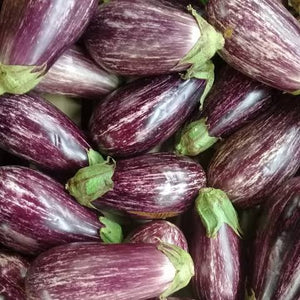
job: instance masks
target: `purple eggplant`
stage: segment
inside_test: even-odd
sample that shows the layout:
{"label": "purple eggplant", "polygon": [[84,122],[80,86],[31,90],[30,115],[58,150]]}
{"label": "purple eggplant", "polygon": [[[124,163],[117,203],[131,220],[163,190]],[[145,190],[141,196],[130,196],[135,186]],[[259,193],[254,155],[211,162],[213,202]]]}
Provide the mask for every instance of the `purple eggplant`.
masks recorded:
{"label": "purple eggplant", "polygon": [[38,1],[32,0],[22,0],[16,1],[8,0],[4,0],[1,10],[0,17],[0,51],[1,75],[0,94],[8,93],[19,94],[26,93],[39,83],[45,73],[66,49],[67,49],[79,38],[84,31],[95,11],[97,7],[97,0],[86,0],[78,1],[74,0],[54,1],[42,0]]}
{"label": "purple eggplant", "polygon": [[179,142],[176,146],[176,150],[181,154],[195,156],[209,148],[220,138],[224,138],[241,127],[271,105],[271,97],[274,92],[271,88],[249,78],[226,65],[220,72],[218,81],[214,85],[212,89],[204,103],[204,108],[200,119],[195,120],[186,126],[182,132]]}
{"label": "purple eggplant", "polygon": [[187,241],[184,235],[180,229],[174,224],[164,220],[155,220],[140,226],[130,233],[126,240],[132,243],[148,243],[157,244],[161,242],[161,241],[167,243],[175,245],[181,248],[186,251],[188,251]]}
{"label": "purple eggplant", "polygon": [[29,266],[29,262],[24,258],[18,255],[10,253],[6,251],[0,250],[0,299],[7,300],[26,300],[25,291],[25,277],[27,270]]}
{"label": "purple eggplant", "polygon": [[0,242],[4,245],[22,253],[30,255],[35,255],[54,246],[72,242],[83,241],[89,241],[120,242],[122,233],[119,225],[104,217],[98,218],[96,214],[81,206],[77,203],[64,191],[64,187],[49,177],[37,171],[24,167],[8,166],[0,168]]}
{"label": "purple eggplant", "polygon": [[35,90],[42,93],[61,94],[76,97],[81,97],[89,99],[96,99],[111,92],[112,90],[116,89],[119,83],[119,79],[114,75],[110,74],[96,65],[95,64],[83,50],[78,47],[73,46],[72,48],[68,50],[57,60],[44,77],[40,83],[36,86]]}
{"label": "purple eggplant", "polygon": [[90,133],[93,140],[101,152],[109,155],[121,157],[132,156],[146,151],[163,142],[176,132],[196,107],[204,90],[205,84],[205,80],[196,79],[182,80],[178,74],[171,75],[163,75],[156,77],[139,79],[130,83],[109,95],[96,107],[90,122]]}
{"label": "purple eggplant", "polygon": [[226,62],[239,71],[250,77],[280,90],[296,93],[300,91],[300,24],[279,1],[269,0],[209,0],[207,7],[207,14],[209,22],[218,30],[223,33],[225,40],[225,46],[219,53]]}
{"label": "purple eggplant", "polygon": [[95,243],[75,243],[54,248],[39,256],[33,263],[29,270],[26,279],[26,293],[29,300],[54,299],[58,300],[67,299],[75,299],[104,300],[111,299],[126,300],[131,299],[140,300],[160,296],[163,300],[169,295],[187,285],[194,273],[193,261],[188,253],[176,246],[162,243],[158,245],[146,244],[131,244],[103,245]]}
{"label": "purple eggplant", "polygon": [[0,148],[8,151],[18,156],[28,160],[40,166],[45,169],[57,172],[72,173],[81,167],[88,165],[94,158],[101,161],[101,157],[95,151],[91,150],[91,147],[84,136],[79,129],[68,117],[55,107],[45,100],[33,94],[29,95],[5,95],[0,98]]}
{"label": "purple eggplant", "polygon": [[244,286],[241,259],[241,243],[239,235],[240,230],[237,214],[226,194],[220,190],[209,188],[202,188],[200,192],[195,204],[195,209],[185,216],[184,221],[184,225],[188,240],[189,250],[195,265],[195,275],[192,279],[192,285],[198,299],[215,300],[241,299],[244,292]]}
{"label": "purple eggplant", "polygon": [[250,207],[263,202],[265,196],[269,194],[285,180],[294,175],[300,166],[300,103],[298,98],[291,96],[289,97],[285,96],[284,99],[280,99],[266,112],[238,131],[227,139],[216,152],[210,164],[208,172],[208,179],[209,185],[223,190],[234,204],[239,207]]}
{"label": "purple eggplant", "polygon": [[265,204],[259,225],[252,255],[254,257],[251,281],[250,279],[253,294],[251,299],[264,300],[270,299],[275,300],[294,300],[300,298],[300,283],[299,279],[300,265],[300,242],[299,238],[300,234],[300,177],[295,177],[285,182],[269,196]]}
{"label": "purple eggplant", "polygon": [[129,214],[136,217],[151,219],[164,218],[176,216],[185,211],[192,203],[200,188],[204,187],[206,183],[205,173],[200,165],[189,158],[168,153],[152,153],[129,159],[119,161],[115,164],[110,163],[109,161],[99,164],[84,168],[78,171],[74,177],[69,180],[66,186],[72,196],[76,198],[79,203],[88,207],[95,208],[102,210],[106,208],[113,209]]}

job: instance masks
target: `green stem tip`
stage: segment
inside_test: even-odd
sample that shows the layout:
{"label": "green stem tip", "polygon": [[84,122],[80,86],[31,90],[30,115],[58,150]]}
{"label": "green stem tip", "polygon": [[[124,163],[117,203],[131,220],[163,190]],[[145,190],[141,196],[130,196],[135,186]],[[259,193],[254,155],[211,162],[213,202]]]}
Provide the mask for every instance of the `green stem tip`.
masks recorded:
{"label": "green stem tip", "polygon": [[103,216],[99,218],[100,222],[105,226],[100,229],[100,236],[103,242],[106,243],[121,243],[123,240],[123,236],[122,227],[117,223],[113,221],[106,217],[103,217]]}
{"label": "green stem tip", "polygon": [[226,194],[222,190],[211,188],[202,188],[199,192],[199,194],[196,200],[195,205],[196,210],[200,217],[203,224],[206,229],[207,235],[209,238],[213,238],[217,236],[218,231],[224,223],[231,227],[239,237],[242,232],[241,227],[240,227],[237,214],[231,202]]}
{"label": "green stem tip", "polygon": [[218,141],[218,138],[210,136],[208,130],[205,119],[203,118],[193,122],[187,125],[183,130],[180,136],[180,139],[176,146],[176,150],[179,154],[191,156],[195,156],[206,150]]}
{"label": "green stem tip", "polygon": [[89,149],[87,152],[88,159],[89,163],[89,167],[90,166],[97,164],[102,163],[105,161],[101,154],[98,152],[92,149]]}
{"label": "green stem tip", "polygon": [[178,247],[174,245],[162,242],[157,245],[157,249],[167,256],[170,261],[173,265],[176,271],[176,273],[172,283],[170,285],[160,296],[160,299],[163,300],[167,298],[168,296],[181,289],[188,285],[189,281],[194,275],[194,264],[192,259],[189,253]]}

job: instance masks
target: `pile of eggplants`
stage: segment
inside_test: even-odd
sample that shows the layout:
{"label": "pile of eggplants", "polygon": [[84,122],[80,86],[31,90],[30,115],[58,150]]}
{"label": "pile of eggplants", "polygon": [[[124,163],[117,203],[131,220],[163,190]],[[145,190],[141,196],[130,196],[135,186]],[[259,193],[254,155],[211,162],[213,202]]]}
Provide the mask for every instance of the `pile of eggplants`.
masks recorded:
{"label": "pile of eggplants", "polygon": [[300,95],[300,40],[299,1],[261,0],[121,0],[99,1],[0,0],[0,299],[11,300],[108,300],[300,300]]}

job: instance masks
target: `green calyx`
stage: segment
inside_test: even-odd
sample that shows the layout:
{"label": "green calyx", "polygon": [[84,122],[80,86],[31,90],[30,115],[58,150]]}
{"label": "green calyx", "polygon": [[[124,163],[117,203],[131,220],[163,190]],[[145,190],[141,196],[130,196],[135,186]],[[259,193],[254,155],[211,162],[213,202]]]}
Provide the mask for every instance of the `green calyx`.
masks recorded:
{"label": "green calyx", "polygon": [[239,226],[238,216],[231,202],[226,194],[222,191],[218,189],[210,188],[201,188],[195,203],[195,208],[200,217],[203,224],[206,229],[207,236],[210,238],[215,238],[219,230],[224,223],[231,227],[238,236],[242,233],[240,225]]}
{"label": "green calyx", "polygon": [[248,294],[248,292],[246,288],[245,299],[246,300],[256,300],[256,298],[255,293],[253,289],[251,289],[251,294]]}
{"label": "green calyx", "polygon": [[187,9],[193,15],[197,22],[200,30],[200,37],[195,45],[182,59],[179,63],[179,65],[191,64],[191,66],[183,77],[184,79],[188,79],[194,77],[200,79],[204,79],[207,81],[205,90],[200,100],[201,105],[201,109],[205,98],[212,86],[214,81],[214,66],[210,59],[214,56],[216,52],[224,47],[225,41],[221,33],[215,30],[216,29],[212,26],[193,9],[191,5],[188,5]]}
{"label": "green calyx", "polygon": [[29,66],[9,65],[5,65],[0,63],[0,95],[5,93],[18,94],[22,94],[26,93],[35,87],[42,79],[46,69],[46,66]]}
{"label": "green calyx", "polygon": [[100,153],[92,149],[89,149],[87,152],[88,159],[89,163],[89,167],[90,166],[97,164],[102,163],[105,161],[103,157],[102,157]]}
{"label": "green calyx", "polygon": [[187,125],[183,130],[180,136],[180,139],[176,146],[176,151],[182,155],[195,156],[209,148],[218,141],[218,138],[212,137],[209,135],[205,119],[203,118],[193,122]]}
{"label": "green calyx", "polygon": [[299,95],[300,95],[300,90],[296,90],[298,91],[291,92],[291,94],[296,96]]}
{"label": "green calyx", "polygon": [[112,177],[114,173],[115,166],[115,162],[110,158],[108,158],[107,161],[86,167],[79,170],[66,184],[66,188],[73,197],[82,205],[91,208],[96,208],[92,205],[92,201],[100,197],[113,188],[113,184]]}
{"label": "green calyx", "polygon": [[157,249],[167,256],[170,261],[173,265],[176,271],[176,273],[172,283],[170,285],[167,290],[166,290],[160,295],[160,299],[163,300],[167,298],[168,296],[181,289],[188,285],[189,281],[194,275],[194,266],[193,261],[189,253],[178,247],[174,245],[162,242],[157,245]]}
{"label": "green calyx", "polygon": [[103,217],[103,216],[99,218],[100,222],[105,226],[100,229],[100,236],[103,242],[106,243],[121,243],[123,240],[123,236],[122,227],[117,223],[113,221],[106,217]]}

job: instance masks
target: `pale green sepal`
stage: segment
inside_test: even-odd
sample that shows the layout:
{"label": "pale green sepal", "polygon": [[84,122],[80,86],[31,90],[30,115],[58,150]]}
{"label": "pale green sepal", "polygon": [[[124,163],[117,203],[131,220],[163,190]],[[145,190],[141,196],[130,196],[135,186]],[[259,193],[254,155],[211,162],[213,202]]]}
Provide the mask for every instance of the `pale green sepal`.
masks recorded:
{"label": "pale green sepal", "polygon": [[251,289],[251,294],[249,295],[246,289],[245,297],[245,300],[256,300],[256,298],[255,293],[253,289]]}
{"label": "pale green sepal", "polygon": [[300,1],[298,0],[289,0],[288,2],[289,6],[293,8],[299,15],[300,13]]}
{"label": "pale green sepal", "polygon": [[99,218],[100,222],[105,225],[105,226],[100,229],[100,236],[103,242],[106,243],[121,243],[123,240],[123,236],[122,227],[117,223],[113,221],[106,217],[102,217],[104,216],[100,217]]}
{"label": "pale green sepal", "polygon": [[0,63],[0,95],[5,93],[16,94],[22,94],[26,93],[35,87],[42,79],[46,69],[46,66],[29,66],[9,65],[5,65]]}
{"label": "pale green sepal", "polygon": [[300,95],[300,90],[296,90],[298,91],[291,92],[290,94],[295,95],[295,96]]}
{"label": "pale green sepal", "polygon": [[176,146],[176,151],[182,155],[195,156],[209,148],[218,141],[218,138],[210,136],[208,132],[207,126],[204,117],[202,119],[192,122],[185,127],[180,135],[180,139]]}
{"label": "pale green sepal", "polygon": [[225,192],[221,190],[212,188],[203,188],[199,190],[199,194],[196,200],[195,205],[196,210],[200,217],[203,224],[206,229],[207,236],[210,238],[215,238],[221,226],[225,223],[233,229],[235,233],[239,236],[242,231],[238,220],[238,216],[231,202]]}
{"label": "pale green sepal", "polygon": [[98,152],[92,149],[89,149],[87,152],[88,159],[89,163],[89,167],[90,166],[97,164],[102,163],[105,161],[101,154]]}
{"label": "pale green sepal", "polygon": [[188,285],[189,281],[194,275],[194,266],[193,261],[189,253],[178,247],[174,245],[162,242],[157,245],[157,249],[166,255],[170,261],[173,265],[176,271],[175,277],[169,287],[160,295],[160,299],[163,300],[167,298],[168,296],[181,289]]}
{"label": "pale green sepal", "polygon": [[66,184],[66,188],[73,197],[82,205],[91,208],[96,208],[92,205],[92,201],[100,197],[113,188],[113,184],[112,177],[114,173],[115,166],[115,162],[111,163],[111,159],[109,158],[105,162],[80,169]]}

